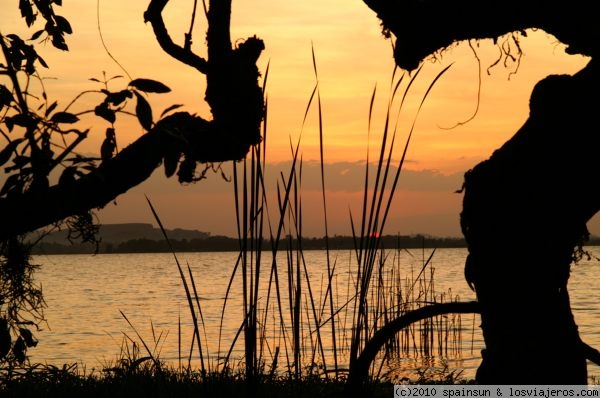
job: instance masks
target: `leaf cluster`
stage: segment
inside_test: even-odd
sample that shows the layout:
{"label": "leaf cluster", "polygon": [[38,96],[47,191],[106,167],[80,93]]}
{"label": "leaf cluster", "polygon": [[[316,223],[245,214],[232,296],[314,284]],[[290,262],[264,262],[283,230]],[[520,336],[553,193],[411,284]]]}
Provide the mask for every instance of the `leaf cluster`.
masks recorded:
{"label": "leaf cluster", "polygon": [[44,41],[50,41],[54,47],[68,52],[68,45],[66,44],[65,35],[74,33],[69,22],[65,17],[58,15],[54,12],[54,6],[62,6],[62,0],[36,0],[32,2],[31,0],[19,0],[19,9],[28,27],[32,27],[39,14],[45,21],[43,29],[38,30],[32,35],[31,40],[36,40],[41,38]]}

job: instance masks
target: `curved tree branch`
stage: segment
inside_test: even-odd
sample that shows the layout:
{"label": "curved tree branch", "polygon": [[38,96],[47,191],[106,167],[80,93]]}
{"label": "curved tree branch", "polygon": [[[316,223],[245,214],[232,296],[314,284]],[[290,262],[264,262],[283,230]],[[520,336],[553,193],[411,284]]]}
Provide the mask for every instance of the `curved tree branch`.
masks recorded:
{"label": "curved tree branch", "polygon": [[[79,179],[66,183],[60,183],[43,190],[28,192],[0,199],[0,241],[58,222],[66,218],[96,208],[101,208],[120,195],[149,178],[153,171],[164,162],[167,176],[172,175],[179,166],[179,180],[189,182],[196,162],[218,162],[243,159],[249,149],[249,144],[241,144],[232,141],[225,136],[216,133],[214,124],[187,113],[181,112],[169,116],[162,120],[149,132],[122,150],[113,158],[103,162],[96,170]],[[182,155],[184,160],[180,162]]]}
{"label": "curved tree branch", "polygon": [[530,0],[512,4],[497,0],[487,1],[484,6],[478,0],[463,0],[451,2],[428,0],[363,0],[379,17],[385,30],[394,34],[396,41],[394,55],[398,66],[408,70],[414,70],[423,59],[441,49],[449,46],[454,42],[471,39],[495,39],[510,32],[523,31],[530,28],[539,28],[553,35],[560,41],[568,46],[568,52],[591,56],[598,53],[600,29],[593,3],[582,0],[575,0],[568,3],[562,3],[559,11],[554,4],[539,0]]}
{"label": "curved tree branch", "polygon": [[[368,378],[368,371],[373,361],[385,343],[395,336],[398,332],[412,324],[431,317],[455,313],[456,314],[480,313],[481,309],[480,304],[476,301],[466,302],[438,303],[425,306],[409,312],[389,322],[376,332],[371,339],[367,341],[363,350],[359,357],[350,365],[350,370],[346,387],[346,391],[350,393],[349,395],[356,394],[360,395],[363,390],[363,384]],[[600,352],[582,341],[581,342],[582,349],[587,359],[600,366]]]}
{"label": "curved tree branch", "polygon": [[264,113],[263,91],[258,82],[260,74],[256,63],[264,47],[262,40],[252,37],[240,43],[234,50],[231,46],[230,31],[231,0],[212,1],[208,16],[209,23],[208,40],[209,61],[195,55],[190,49],[173,44],[162,18],[162,12],[169,0],[151,0],[143,18],[152,24],[157,39],[163,49],[176,59],[199,70],[207,79],[206,100],[211,108],[214,119],[210,121],[185,113],[175,113],[158,122],[155,127],[113,158],[106,160],[95,170],[79,179],[8,196],[0,199],[0,240],[29,232],[95,208],[101,208],[121,194],[147,179],[160,164],[164,163],[167,176],[174,174],[177,169],[180,182],[190,182],[194,180],[194,172],[197,162],[204,163],[243,159],[252,145],[261,143],[260,128]]}
{"label": "curved tree branch", "polygon": [[205,59],[195,54],[189,49],[179,46],[173,42],[167,30],[162,17],[162,12],[169,0],[152,0],[144,14],[144,21],[151,23],[154,33],[159,44],[163,50],[174,58],[183,63],[193,67],[202,73],[206,75],[208,65]]}
{"label": "curved tree branch", "polygon": [[346,387],[348,392],[359,392],[362,388],[362,384],[367,380],[369,368],[378,353],[385,343],[397,333],[404,328],[418,321],[436,316],[452,313],[479,313],[479,304],[476,302],[453,302],[451,303],[441,303],[428,305],[418,309],[409,312],[387,323],[375,333],[371,339],[367,341],[362,352],[355,361],[351,362],[347,385]]}

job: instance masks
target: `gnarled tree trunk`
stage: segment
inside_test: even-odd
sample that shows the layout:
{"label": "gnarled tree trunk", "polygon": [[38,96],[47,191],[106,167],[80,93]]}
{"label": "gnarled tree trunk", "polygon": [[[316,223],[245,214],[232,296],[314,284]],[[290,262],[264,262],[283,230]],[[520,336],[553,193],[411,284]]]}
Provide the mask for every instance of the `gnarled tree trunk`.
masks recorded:
{"label": "gnarled tree trunk", "polygon": [[[570,306],[567,285],[572,260],[577,247],[587,236],[586,222],[600,209],[600,190],[594,185],[600,140],[597,123],[598,68],[592,60],[585,68],[574,76],[551,76],[538,83],[531,96],[529,118],[516,135],[486,160],[466,173],[461,224],[468,243],[469,254],[465,270],[467,280],[476,291],[481,311],[483,332],[486,346],[477,376],[479,382],[489,384],[587,384],[585,356]],[[496,38],[507,33],[533,28],[543,29],[568,45],[567,52],[593,56],[598,53],[600,30],[592,3],[578,0],[556,4],[532,0],[510,5],[505,2],[464,0],[445,2],[430,0],[363,0],[382,20],[384,32],[393,34],[396,40],[394,54],[397,65],[405,69],[414,70],[425,57],[460,40]]]}
{"label": "gnarled tree trunk", "polygon": [[596,117],[599,104],[591,99],[597,92],[598,80],[594,61],[575,76],[551,76],[538,83],[531,96],[529,118],[517,134],[490,157],[465,174],[464,200],[461,223],[469,250],[465,273],[468,282],[474,286],[481,307],[482,326],[486,347],[477,376],[479,382],[487,384],[587,384],[586,363],[577,328],[571,311],[567,286],[572,259],[577,247],[587,236],[586,222],[599,210],[600,191],[593,183],[598,168],[597,155],[600,142]]}

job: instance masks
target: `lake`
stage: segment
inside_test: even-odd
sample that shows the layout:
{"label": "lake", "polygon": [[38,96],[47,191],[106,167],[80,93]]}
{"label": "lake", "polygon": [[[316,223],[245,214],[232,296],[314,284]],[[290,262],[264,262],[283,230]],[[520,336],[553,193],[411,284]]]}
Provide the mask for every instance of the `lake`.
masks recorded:
{"label": "lake", "polygon": [[[97,369],[114,362],[120,352],[125,336],[140,342],[137,332],[152,350],[157,339],[161,359],[177,366],[181,346],[185,364],[192,337],[193,328],[185,293],[176,263],[171,253],[157,254],[41,255],[35,256],[33,262],[42,266],[36,273],[37,281],[42,284],[47,306],[45,313],[48,322],[36,335],[40,344],[29,351],[31,361],[58,365],[74,363]],[[221,325],[223,302],[238,253],[227,252],[177,253],[180,264],[191,269],[200,299],[205,327],[202,339],[212,361],[227,352],[243,319],[242,279],[239,273],[234,278]],[[456,297],[463,301],[473,300],[475,296],[464,281],[463,272],[466,249],[437,249],[411,293],[413,301],[449,300]],[[600,263],[595,259],[574,264],[569,285],[573,309],[584,341],[597,349],[600,345]],[[287,293],[288,273],[285,253],[277,257],[284,327],[280,323],[274,293],[268,296],[267,285],[271,260],[266,252],[261,262],[259,297],[259,311],[265,330],[264,358],[271,358],[276,347],[281,347],[282,354],[287,341],[281,336],[287,333],[289,346],[291,312]],[[476,315],[462,315],[458,321],[446,327],[446,337],[436,335],[439,341],[449,337],[450,344],[438,359],[443,358],[451,370],[462,370],[465,377],[472,377],[479,362],[479,350],[483,347]],[[406,292],[432,253],[430,249],[406,251],[390,250],[381,262],[387,270],[385,280],[394,281],[390,286]],[[351,296],[356,273],[356,261],[351,251],[330,252],[330,264],[336,265],[332,286],[335,308],[351,309],[351,305],[344,306]],[[291,263],[306,264],[312,296],[317,308],[328,307],[323,305],[327,282],[327,260],[325,251],[304,251],[304,259],[290,257]],[[428,355],[420,355],[415,335],[405,334],[406,355],[388,361],[384,367],[397,373],[412,372],[428,361]],[[307,283],[302,273],[302,302],[304,358],[310,360],[315,334]],[[339,360],[339,368],[347,367],[343,354],[348,351],[348,339],[351,334],[351,311],[340,311],[336,317]],[[327,365],[332,365],[331,325],[321,327]],[[231,353],[236,363],[241,363],[243,351],[242,335]],[[597,366],[589,364],[590,375],[600,375]],[[600,247],[591,247],[590,252],[600,258]],[[194,350],[193,364],[198,364],[198,353]],[[136,330],[131,327],[120,312],[126,316]]]}

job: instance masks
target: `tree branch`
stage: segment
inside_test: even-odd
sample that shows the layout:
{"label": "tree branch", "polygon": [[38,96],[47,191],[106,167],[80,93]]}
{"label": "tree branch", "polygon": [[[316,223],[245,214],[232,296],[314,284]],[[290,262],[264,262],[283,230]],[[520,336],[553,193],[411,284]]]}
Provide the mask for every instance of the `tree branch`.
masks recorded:
{"label": "tree branch", "polygon": [[430,0],[410,0],[406,1],[384,0],[363,0],[379,17],[385,30],[394,34],[396,40],[394,56],[398,65],[406,70],[414,70],[423,59],[441,49],[449,46],[454,42],[471,39],[495,39],[510,32],[523,31],[530,28],[539,28],[553,35],[568,47],[569,53],[577,53],[590,56],[598,53],[600,31],[593,3],[582,0],[573,0],[559,9],[547,2],[539,0],[532,0],[516,3],[512,6],[503,1],[496,0],[486,1],[485,8],[479,0],[464,0],[449,2]]}
{"label": "tree branch", "polygon": [[[449,314],[459,314],[480,313],[481,309],[480,304],[476,301],[466,302],[438,303],[425,306],[409,312],[387,323],[373,335],[371,339],[367,341],[363,350],[359,357],[355,360],[351,362],[346,391],[353,395],[361,396],[363,382],[367,381],[369,368],[371,364],[385,343],[403,329],[416,322],[432,317]],[[581,346],[586,358],[600,366],[600,352],[582,341]]]}
{"label": "tree branch", "polygon": [[231,55],[232,49],[230,34],[231,0],[211,0],[208,12],[208,30],[207,34],[208,56],[210,63],[218,63],[226,62]]}
{"label": "tree branch", "polygon": [[418,309],[409,312],[387,323],[373,335],[371,339],[367,341],[364,348],[358,358],[354,360],[351,359],[350,368],[346,390],[351,393],[359,393],[362,389],[362,384],[367,380],[369,368],[372,362],[385,343],[397,333],[404,328],[418,321],[436,316],[453,313],[479,313],[479,304],[476,302],[453,302],[451,303],[440,303],[428,305]]}
{"label": "tree branch", "polygon": [[[0,241],[58,222],[68,217],[82,213],[91,209],[103,207],[118,196],[146,180],[163,161],[180,167],[180,181],[196,162],[219,162],[242,159],[246,154],[250,146],[233,142],[222,134],[216,134],[214,124],[181,111],[162,120],[149,132],[119,152],[117,156],[103,163],[94,171],[77,180],[67,183],[60,183],[43,190],[9,196],[0,200]],[[183,155],[184,161],[179,161]]]}
{"label": "tree branch", "polygon": [[207,72],[207,61],[203,58],[193,53],[191,49],[187,49],[176,44],[172,40],[167,30],[162,17],[162,12],[169,0],[151,0],[147,10],[144,14],[144,22],[151,22],[157,41],[163,50],[174,58],[183,63],[193,67],[205,75]]}

